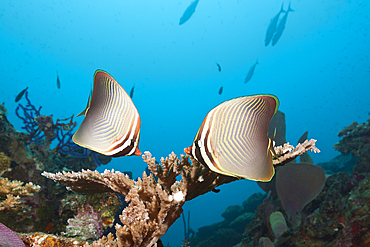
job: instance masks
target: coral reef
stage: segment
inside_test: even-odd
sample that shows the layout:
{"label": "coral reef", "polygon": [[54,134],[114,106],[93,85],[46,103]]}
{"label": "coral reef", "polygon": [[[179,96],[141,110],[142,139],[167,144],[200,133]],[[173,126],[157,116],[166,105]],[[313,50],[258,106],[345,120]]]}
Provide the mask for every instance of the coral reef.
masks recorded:
{"label": "coral reef", "polygon": [[[84,246],[85,242],[86,241],[76,239],[74,238],[68,238],[40,232],[35,232],[37,233],[24,234],[26,233],[19,234],[19,236],[25,244],[26,246],[45,247],[73,247]],[[110,245],[106,245],[104,246],[108,246]]]}
{"label": "coral reef", "polygon": [[245,230],[242,246],[257,246],[262,236],[274,240],[275,246],[367,246],[370,236],[369,230],[370,226],[369,204],[370,200],[370,177],[366,177],[355,173],[351,175],[347,173],[341,172],[333,175],[327,178],[326,183],[320,194],[303,209],[302,224],[296,228],[287,220],[289,231],[284,232],[278,241],[273,233],[273,227],[268,216],[272,213],[278,211],[282,212],[286,220],[289,219],[282,208],[279,198],[270,198],[265,200],[258,208],[255,212],[255,217]]}
{"label": "coral reef", "polygon": [[338,133],[338,136],[343,138],[339,142],[334,145],[334,149],[340,151],[344,156],[350,153],[354,156],[358,158],[356,165],[354,168],[354,172],[370,172],[370,119],[368,119],[366,123],[359,124],[356,122],[354,122],[350,125],[346,127]]}
{"label": "coral reef", "polygon": [[240,242],[242,238],[245,227],[251,222],[254,217],[254,212],[257,207],[262,201],[266,196],[261,193],[255,193],[242,203],[243,206],[235,205],[230,206],[222,213],[223,221],[207,226],[201,227],[190,240],[191,246],[196,247],[202,247],[233,246]]}
{"label": "coral reef", "polygon": [[[26,106],[19,104],[16,110],[16,114],[22,121],[24,125],[22,128],[26,131],[25,136],[21,145],[16,141],[13,142],[14,149],[18,150],[19,154],[17,157],[25,157],[28,150],[24,147],[28,146],[31,154],[34,157],[46,166],[44,170],[57,172],[63,169],[75,170],[86,169],[88,168],[93,169],[102,164],[98,158],[96,153],[81,147],[73,143],[72,138],[74,129],[77,123],[73,121],[73,116],[63,119],[57,119],[54,124],[53,115],[47,116],[41,115],[41,105],[38,109],[33,105],[28,97],[28,92],[25,92],[25,98],[27,102]],[[61,162],[61,160],[67,157],[78,157],[85,160],[83,160],[77,164],[74,162],[70,162],[78,159],[72,159],[68,162]],[[49,148],[54,140],[57,146],[53,149]],[[20,159],[17,163],[23,163]],[[92,162],[88,159],[92,157]],[[108,161],[103,163],[109,163],[110,159]]]}
{"label": "coral reef", "polygon": [[335,173],[342,172],[352,173],[353,171],[354,166],[355,166],[358,159],[358,158],[354,156],[350,153],[349,153],[345,155],[343,154],[339,155],[331,160],[326,162],[322,162],[317,164],[318,166],[322,167],[327,175],[331,175]]}
{"label": "coral reef", "polygon": [[287,215],[289,220],[293,216],[300,213],[305,206],[315,198],[322,190],[325,184],[326,179],[324,170],[320,167],[312,164],[306,163],[296,163],[294,164],[288,164],[278,169],[276,175],[276,189],[284,209]]}
{"label": "coral reef", "polygon": [[[68,188],[78,192],[95,192],[112,191],[121,193],[131,203],[123,210],[120,220],[124,225],[116,225],[118,243],[124,246],[152,246],[167,230],[182,213],[182,207],[186,200],[190,200],[201,194],[208,192],[221,184],[235,180],[235,178],[215,175],[197,162],[192,159],[192,166],[186,156],[181,156],[181,161],[173,152],[167,159],[161,159],[161,164],[156,164],[155,159],[151,157],[151,153],[147,152],[143,156],[144,161],[148,164],[150,171],[158,177],[157,183],[152,174],[148,177],[144,171],[142,179],[135,181],[131,180],[128,176],[121,173],[107,170],[103,174],[87,170],[77,173],[66,172],[54,174],[44,172],[43,175],[50,178],[59,183],[67,184]],[[182,177],[183,181],[176,181],[176,178],[180,173]],[[202,182],[204,185],[200,191],[196,189]]]}
{"label": "coral reef", "polygon": [[[75,217],[84,208],[78,207],[73,211],[67,207],[63,208],[63,201],[67,203],[68,198],[72,193],[57,185],[52,181],[41,176],[41,171],[79,170],[83,168],[95,169],[97,165],[91,153],[81,158],[67,154],[56,148],[50,149],[51,145],[46,146],[44,132],[49,132],[50,136],[53,130],[56,135],[55,139],[59,143],[67,143],[69,130],[74,126],[72,118],[59,120],[51,125],[52,121],[50,117],[43,119],[39,118],[41,108],[34,107],[29,100],[27,95],[27,105],[18,107],[17,114],[25,119],[23,128],[26,133],[16,131],[7,119],[5,106],[0,104],[0,171],[1,175],[0,180],[0,221],[6,224],[10,229],[20,232],[33,232],[40,231],[57,234],[65,233],[68,219]],[[119,207],[120,200],[116,193],[95,194],[94,197],[84,196],[79,205],[89,204],[100,217],[104,227],[112,226],[115,214]],[[65,136],[62,140],[56,138]]]}
{"label": "coral reef", "polygon": [[[37,233],[22,236],[23,241],[29,245],[36,242],[40,246],[154,246],[162,246],[160,239],[182,213],[184,203],[210,191],[219,192],[216,188],[221,185],[238,179],[214,173],[191,157],[183,155],[179,157],[172,153],[168,158],[162,158],[158,164],[148,151],[142,157],[147,164],[151,174],[144,173],[136,182],[123,173],[107,170],[103,173],[84,169],[94,169],[100,161],[105,163],[110,161],[87,150],[76,147],[70,140],[74,126],[73,117],[58,120],[54,123],[51,116],[44,116],[40,114],[41,109],[32,105],[26,92],[27,105],[17,107],[17,114],[24,122],[26,133],[17,132],[7,120],[5,107],[0,106],[0,162],[3,166],[4,183],[14,180],[19,180],[19,185],[26,183],[26,187],[35,184],[42,185],[36,195],[20,199],[22,204],[27,205],[28,213],[15,218],[13,214],[0,214],[0,220],[13,230],[28,232],[41,231],[79,237],[81,240],[58,237]],[[254,208],[246,203],[237,207],[239,213],[226,216],[224,227],[218,229],[215,241],[227,243],[240,242],[243,227],[252,220]],[[275,148],[274,166],[280,166],[286,164],[309,150],[316,152],[315,140],[307,140],[294,147],[288,143]],[[113,226],[115,213],[119,206],[118,193],[124,196],[128,206],[124,207],[119,218],[120,222],[115,222],[116,236],[110,234],[92,243],[84,241],[96,239],[101,236],[103,228]],[[59,184],[67,185],[68,189],[88,195],[77,195],[62,188]],[[260,194],[257,199],[251,199],[256,206],[263,198]],[[51,149],[53,140],[57,142],[56,148]],[[270,204],[270,212],[277,211]],[[356,179],[350,183],[357,186]],[[52,178],[57,184],[46,178]],[[44,176],[39,176],[42,169]],[[186,239],[185,246],[190,243]],[[181,175],[181,180],[176,179]]]}
{"label": "coral reef", "polygon": [[7,156],[2,152],[0,152],[0,176],[2,176],[2,175],[5,171],[9,171],[10,169],[11,158],[10,158]]}
{"label": "coral reef", "polygon": [[68,236],[72,236],[77,237],[83,240],[93,239],[94,240],[99,239],[103,233],[103,229],[102,220],[99,214],[95,212],[91,206],[87,204],[84,209],[78,211],[77,215],[73,218],[68,219],[68,224],[66,228],[66,232],[62,232],[63,235]]}
{"label": "coral reef", "polygon": [[120,205],[120,199],[116,193],[107,192],[105,193],[100,193],[89,195],[71,194],[62,199],[59,209],[59,215],[63,223],[68,222],[62,228],[66,228],[66,231],[61,233],[64,235],[69,236],[77,236],[81,239],[85,240],[90,239],[97,240],[102,234],[104,229],[112,227],[114,222],[115,214],[118,210]]}
{"label": "coral reef", "polygon": [[[13,212],[17,213],[19,212],[23,213],[27,212],[31,209],[21,201],[21,198],[26,197],[32,196],[41,189],[39,185],[35,185],[31,182],[24,184],[24,182],[16,180],[10,180],[5,177],[1,177],[12,170],[11,167],[12,158],[8,157],[1,149],[0,154],[0,212]],[[0,107],[0,130],[7,131],[10,135],[15,133],[11,124],[7,121],[6,114],[6,110],[3,104]],[[5,133],[0,133],[0,136],[4,136],[10,138],[10,136]],[[2,141],[1,143],[5,145]]]}
{"label": "coral reef", "polygon": [[[201,164],[191,157],[183,155],[179,158],[172,152],[167,159],[161,158],[161,163],[156,163],[155,157],[154,159],[149,152],[145,152],[143,158],[151,172],[149,176],[144,172],[143,177],[138,179],[138,181],[131,180],[128,176],[118,171],[104,171],[104,173],[100,173],[96,171],[86,170],[79,172],[59,172],[55,174],[43,171],[42,175],[53,180],[58,183],[67,185],[67,189],[80,193],[89,193],[116,192],[125,196],[125,200],[131,204],[122,211],[120,218],[123,225],[116,224],[117,238],[117,244],[125,246],[153,246],[183,212],[182,207],[184,203],[210,191],[214,191],[217,186],[234,181],[237,178],[221,175],[213,172],[207,167]],[[274,163],[281,164],[295,158],[308,150],[319,151],[315,146],[315,140],[306,141],[302,144],[300,144],[295,148],[288,144],[283,145],[276,148],[277,157]],[[177,175],[181,175],[182,180],[178,181],[176,179]],[[157,181],[154,177],[153,173],[157,177]]]}
{"label": "coral reef", "polygon": [[272,230],[274,234],[277,239],[281,237],[282,236],[284,232],[288,230],[287,224],[284,216],[281,212],[277,211],[270,214],[270,223]]}
{"label": "coral reef", "polygon": [[25,212],[28,210],[27,206],[20,201],[21,197],[27,197],[31,196],[40,190],[40,185],[35,185],[31,182],[27,183],[28,184],[23,185],[24,183],[16,180],[10,181],[6,178],[0,177],[0,211],[10,212]]}

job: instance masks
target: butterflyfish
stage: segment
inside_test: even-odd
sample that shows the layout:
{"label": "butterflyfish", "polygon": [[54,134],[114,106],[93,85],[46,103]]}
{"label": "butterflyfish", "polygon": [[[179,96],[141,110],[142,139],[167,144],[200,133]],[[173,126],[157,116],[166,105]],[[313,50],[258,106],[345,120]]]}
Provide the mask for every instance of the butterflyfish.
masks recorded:
{"label": "butterflyfish", "polygon": [[109,74],[102,70],[97,70],[94,75],[94,84],[92,93],[85,110],[78,115],[86,115],[79,128],[73,136],[73,141],[80,146],[87,148],[104,155],[115,157],[134,155],[140,155],[141,153],[138,147],[139,141],[141,123],[139,114],[130,97],[119,83]]}
{"label": "butterflyfish", "polygon": [[27,91],[28,87],[27,87],[24,89],[16,96],[15,101],[16,102],[18,102],[23,96],[26,91]]}
{"label": "butterflyfish", "polygon": [[273,138],[268,138],[267,133],[270,120],[277,111],[279,104],[279,100],[275,95],[255,95],[236,98],[230,100],[222,103],[211,110],[206,116],[193,142],[192,146],[184,149],[185,153],[191,155],[202,164],[207,166],[214,172],[225,175],[259,181],[270,181],[275,173],[273,165]]}

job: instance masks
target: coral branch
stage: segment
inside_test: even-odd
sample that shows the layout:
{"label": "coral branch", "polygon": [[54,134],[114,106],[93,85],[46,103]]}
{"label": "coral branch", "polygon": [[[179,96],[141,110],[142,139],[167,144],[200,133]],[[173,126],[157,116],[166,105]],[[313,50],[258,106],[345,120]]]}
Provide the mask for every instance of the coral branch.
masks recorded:
{"label": "coral branch", "polygon": [[308,151],[312,151],[316,153],[320,153],[320,150],[315,146],[316,140],[312,139],[310,140],[306,140],[302,143],[300,143],[294,148],[295,147],[291,145],[288,143],[283,144],[285,145],[279,146],[274,148],[276,153],[277,157],[274,157],[273,164],[276,166],[280,166],[285,164],[288,163],[293,160],[297,157],[303,154]]}
{"label": "coral branch", "polygon": [[40,186],[34,185],[31,181],[23,186],[23,182],[15,180],[10,181],[6,178],[0,177],[0,198],[7,198],[0,201],[0,211],[13,211],[17,212],[26,210],[26,206],[19,201],[21,197],[27,197],[32,195],[40,190]]}

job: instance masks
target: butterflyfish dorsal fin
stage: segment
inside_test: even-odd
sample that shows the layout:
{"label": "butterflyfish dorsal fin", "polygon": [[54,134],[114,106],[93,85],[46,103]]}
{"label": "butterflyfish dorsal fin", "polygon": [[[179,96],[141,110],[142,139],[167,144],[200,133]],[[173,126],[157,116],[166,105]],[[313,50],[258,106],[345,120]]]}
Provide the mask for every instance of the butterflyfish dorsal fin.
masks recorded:
{"label": "butterflyfish dorsal fin", "polygon": [[86,115],[88,110],[89,110],[90,106],[90,101],[92,93],[91,93],[88,98],[88,102],[86,107],[82,112],[75,116],[78,117],[79,116]]}

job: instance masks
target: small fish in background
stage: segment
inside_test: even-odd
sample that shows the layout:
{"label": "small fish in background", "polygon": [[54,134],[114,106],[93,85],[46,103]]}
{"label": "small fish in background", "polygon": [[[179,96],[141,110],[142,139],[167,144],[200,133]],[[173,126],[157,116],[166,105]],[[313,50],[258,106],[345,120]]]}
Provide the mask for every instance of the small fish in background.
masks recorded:
{"label": "small fish in background", "polygon": [[187,8],[180,19],[179,24],[180,25],[184,24],[187,20],[188,21],[195,11],[197,5],[199,1],[200,0],[196,0],[192,2]]}
{"label": "small fish in background", "polygon": [[283,8],[283,3],[280,10],[277,14],[276,14],[274,18],[272,18],[266,32],[265,39],[265,46],[268,46],[275,32],[279,17],[280,17],[280,14],[285,12]]}
{"label": "small fish in background", "polygon": [[218,71],[221,72],[221,68],[220,64],[216,62],[217,68],[218,66]]}
{"label": "small fish in background", "polygon": [[135,84],[130,91],[130,95],[129,93],[131,100],[133,98],[134,94]]}
{"label": "small fish in background", "polygon": [[259,59],[257,59],[254,65],[251,66],[244,81],[244,83],[246,83],[250,81],[254,73],[255,68],[258,63],[259,65],[258,60]]}
{"label": "small fish in background", "polygon": [[218,92],[219,95],[221,95],[223,91],[223,86],[221,86]]}
{"label": "small fish in background", "polygon": [[57,70],[57,87],[59,90],[61,86],[58,72]]}
{"label": "small fish in background", "polygon": [[272,39],[272,46],[273,46],[277,43],[281,36],[285,28],[285,27],[287,20],[288,14],[289,12],[293,12],[294,10],[291,9],[291,5],[289,2],[289,6],[288,9],[283,17],[280,21],[275,31],[275,33]]}
{"label": "small fish in background", "polygon": [[15,101],[16,102],[18,102],[23,96],[26,91],[27,91],[28,87],[27,87],[23,90],[16,96]]}

